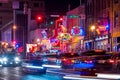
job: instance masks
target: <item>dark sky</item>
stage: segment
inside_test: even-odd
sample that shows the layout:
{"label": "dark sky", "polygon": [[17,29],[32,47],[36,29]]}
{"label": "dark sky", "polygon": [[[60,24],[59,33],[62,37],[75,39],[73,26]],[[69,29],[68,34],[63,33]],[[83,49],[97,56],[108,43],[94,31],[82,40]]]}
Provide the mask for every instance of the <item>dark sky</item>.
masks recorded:
{"label": "dark sky", "polygon": [[78,4],[80,3],[79,0],[46,0],[46,4],[45,2],[46,7],[46,11],[50,13],[52,12],[53,13],[58,12],[58,13],[62,12],[60,13],[66,13],[64,12],[68,11],[68,4],[72,5],[71,6],[71,10],[72,9],[80,5]]}

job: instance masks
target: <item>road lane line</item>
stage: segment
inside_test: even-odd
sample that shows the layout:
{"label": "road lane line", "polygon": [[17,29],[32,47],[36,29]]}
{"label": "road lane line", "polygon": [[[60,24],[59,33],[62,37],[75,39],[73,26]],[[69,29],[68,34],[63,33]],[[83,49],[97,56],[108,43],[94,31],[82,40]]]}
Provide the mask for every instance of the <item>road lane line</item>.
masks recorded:
{"label": "road lane line", "polygon": [[105,78],[116,79],[120,79],[120,74],[113,74],[101,73],[96,73],[98,78]]}

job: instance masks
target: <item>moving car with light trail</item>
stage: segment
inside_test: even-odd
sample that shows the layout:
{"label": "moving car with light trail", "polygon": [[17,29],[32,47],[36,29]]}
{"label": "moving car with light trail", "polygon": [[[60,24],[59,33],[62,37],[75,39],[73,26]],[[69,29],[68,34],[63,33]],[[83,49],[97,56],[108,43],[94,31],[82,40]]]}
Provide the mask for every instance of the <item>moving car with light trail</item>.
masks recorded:
{"label": "moving car with light trail", "polygon": [[23,61],[21,65],[23,72],[28,73],[46,73],[46,68],[42,67],[42,63],[43,64],[41,60],[37,59],[39,60],[35,59],[32,59],[34,60],[27,60]]}
{"label": "moving car with light trail", "polygon": [[109,59],[110,59],[112,55],[111,54],[107,54],[106,51],[102,50],[88,50],[90,51],[86,51],[80,54],[80,57],[75,59],[75,64],[77,64],[73,67],[79,68],[81,65],[82,64],[83,64],[83,68],[86,68],[84,67],[89,68],[87,67],[92,68],[105,69],[110,69],[111,67],[111,65]]}
{"label": "moving car with light trail", "polygon": [[60,54],[54,54],[44,55],[42,59],[43,63],[43,65],[41,66],[48,68],[73,68],[74,63],[74,59],[80,56],[78,55],[80,54],[74,53],[62,53]]}

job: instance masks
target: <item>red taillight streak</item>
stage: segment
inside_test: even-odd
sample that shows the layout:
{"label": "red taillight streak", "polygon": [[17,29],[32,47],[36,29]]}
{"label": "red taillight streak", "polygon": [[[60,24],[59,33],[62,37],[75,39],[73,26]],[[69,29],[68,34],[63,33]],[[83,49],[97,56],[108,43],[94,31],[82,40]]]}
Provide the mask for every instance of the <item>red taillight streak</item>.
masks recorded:
{"label": "red taillight streak", "polygon": [[113,60],[109,60],[110,63],[115,63],[115,61]]}
{"label": "red taillight streak", "polygon": [[66,64],[70,64],[75,63],[73,61],[65,58],[61,60]]}

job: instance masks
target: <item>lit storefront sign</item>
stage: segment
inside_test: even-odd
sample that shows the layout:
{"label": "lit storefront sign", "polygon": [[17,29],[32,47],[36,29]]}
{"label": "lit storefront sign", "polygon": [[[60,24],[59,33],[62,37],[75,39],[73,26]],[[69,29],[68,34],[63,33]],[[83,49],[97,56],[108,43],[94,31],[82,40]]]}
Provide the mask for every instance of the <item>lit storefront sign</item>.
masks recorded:
{"label": "lit storefront sign", "polygon": [[52,46],[52,48],[60,48],[60,41],[57,39],[54,38],[50,40],[50,42]]}
{"label": "lit storefront sign", "polygon": [[58,39],[63,41],[67,41],[71,39],[71,35],[68,33],[61,33],[58,35]]}
{"label": "lit storefront sign", "polygon": [[74,36],[84,36],[84,32],[83,28],[81,28],[78,26],[74,26],[71,30],[71,34]]}

